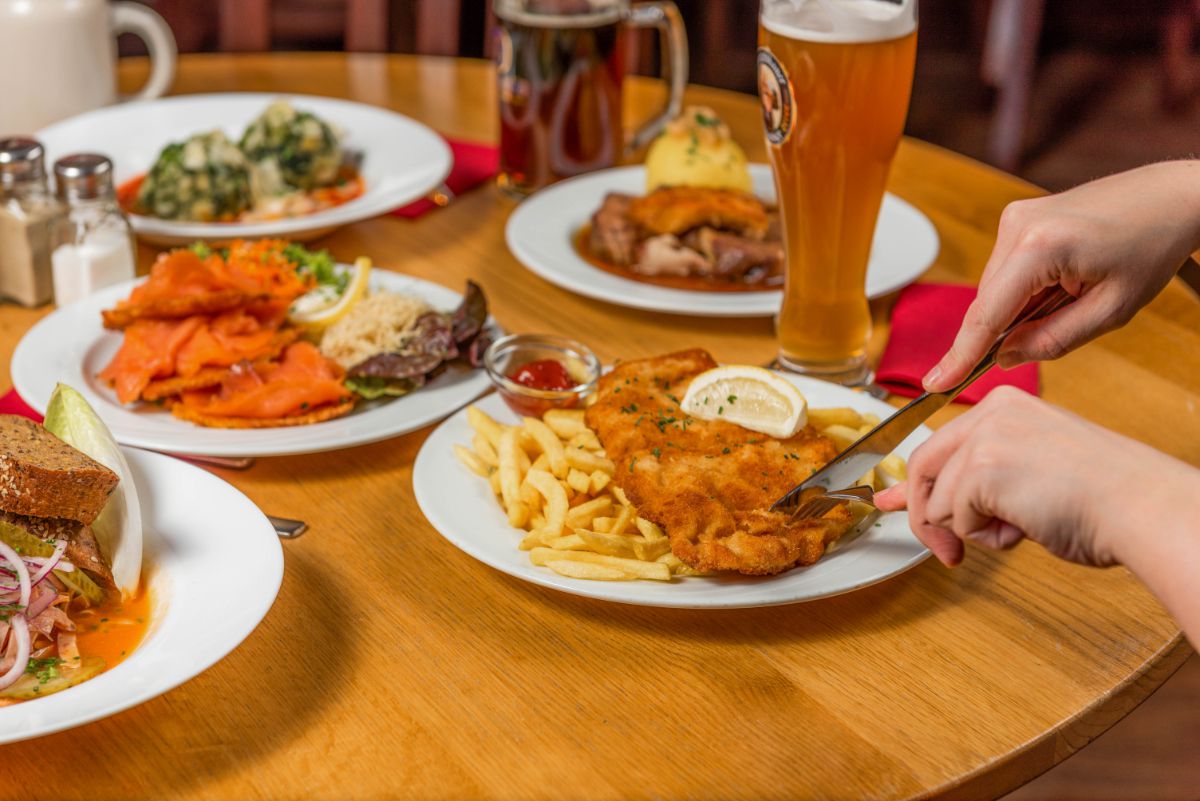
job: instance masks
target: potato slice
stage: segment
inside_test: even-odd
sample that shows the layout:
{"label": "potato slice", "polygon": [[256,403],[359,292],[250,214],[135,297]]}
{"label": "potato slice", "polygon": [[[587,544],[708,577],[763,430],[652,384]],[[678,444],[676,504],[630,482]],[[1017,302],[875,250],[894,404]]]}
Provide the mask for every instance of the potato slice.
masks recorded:
{"label": "potato slice", "polygon": [[543,416],[543,420],[562,440],[568,440],[575,436],[588,430],[585,423],[583,410],[568,410],[550,409]]}
{"label": "potato slice", "polygon": [[494,448],[498,448],[500,440],[504,427],[477,407],[472,405],[467,408],[467,421],[471,428],[485,437]]}
{"label": "potato slice", "polygon": [[529,552],[533,564],[543,566],[548,562],[563,559],[601,565],[626,571],[640,578],[664,581],[670,581],[670,569],[667,565],[657,562],[644,562],[634,559],[628,559],[583,551],[559,551],[549,548],[535,548]]}
{"label": "potato slice", "polygon": [[568,474],[568,464],[566,459],[563,445],[557,434],[546,424],[540,420],[532,418],[524,418],[523,423],[525,432],[533,438],[542,452],[546,456],[549,463],[549,470],[556,478],[565,479]]}
{"label": "potato slice", "polygon": [[590,526],[595,517],[607,514],[612,511],[613,504],[611,498],[607,496],[602,496],[578,505],[570,509],[567,514],[567,524],[574,528]]}
{"label": "potato slice", "polygon": [[546,500],[545,511],[546,522],[543,528],[546,532],[555,535],[559,535],[563,532],[568,514],[569,502],[565,489],[553,475],[547,472],[531,470],[525,480],[536,489]]}
{"label": "potato slice", "polygon": [[575,534],[588,549],[596,553],[626,558],[637,558],[630,538],[622,536],[583,529],[575,529]]}
{"label": "potato slice", "polygon": [[629,580],[637,577],[617,568],[608,566],[565,560],[549,560],[544,565],[557,573],[567,577],[590,580]]}

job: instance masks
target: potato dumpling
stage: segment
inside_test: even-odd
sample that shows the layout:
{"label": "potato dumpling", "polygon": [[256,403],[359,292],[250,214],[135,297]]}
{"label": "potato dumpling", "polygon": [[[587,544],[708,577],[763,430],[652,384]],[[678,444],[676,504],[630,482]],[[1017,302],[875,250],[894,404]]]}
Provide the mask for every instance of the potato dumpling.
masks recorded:
{"label": "potato dumpling", "polygon": [[728,189],[752,192],[752,184],[744,151],[731,137],[729,128],[712,109],[705,107],[688,107],[680,117],[672,121],[650,147],[646,159],[647,193],[661,186],[692,186]]}
{"label": "potato dumpling", "polygon": [[330,185],[336,181],[342,158],[339,136],[332,126],[309,112],[298,110],[286,101],[276,101],[248,126],[238,145],[255,168],[255,196],[284,194],[297,189],[308,190]]}
{"label": "potato dumpling", "polygon": [[252,205],[249,167],[243,154],[220,130],[195,135],[182,142],[170,144],[162,150],[140,187],[135,206],[138,212],[164,219],[210,222],[233,219]]}

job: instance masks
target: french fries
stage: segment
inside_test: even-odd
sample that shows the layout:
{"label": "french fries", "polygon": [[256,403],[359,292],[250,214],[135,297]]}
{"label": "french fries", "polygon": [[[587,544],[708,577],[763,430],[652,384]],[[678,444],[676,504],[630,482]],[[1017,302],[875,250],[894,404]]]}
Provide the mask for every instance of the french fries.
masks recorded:
{"label": "french fries", "polygon": [[638,516],[633,505],[613,481],[615,464],[607,458],[594,432],[586,427],[582,410],[550,410],[540,420],[525,418],[519,426],[504,426],[476,407],[468,407],[467,419],[474,432],[471,448],[456,446],[455,453],[468,469],[488,479],[512,526],[527,531],[518,546],[529,553],[532,562],[568,577],[598,580],[670,580],[675,575],[695,575],[678,560],[668,563],[660,559],[671,551],[667,537],[657,525]]}
{"label": "french fries", "polygon": [[[616,468],[592,430],[587,427],[582,410],[549,410],[542,419],[524,418],[519,425],[503,425],[473,405],[465,413],[474,433],[470,447],[455,445],[455,454],[470,471],[486,479],[506,514],[509,524],[526,532],[518,546],[529,553],[530,562],[571,578],[608,581],[637,580],[671,581],[675,577],[711,575],[690,568],[671,553],[668,535],[655,523],[638,515],[635,507],[613,480]],[[843,449],[880,422],[878,417],[849,408],[809,409],[809,423]],[[863,478],[878,490],[906,477],[906,463],[892,454]]]}

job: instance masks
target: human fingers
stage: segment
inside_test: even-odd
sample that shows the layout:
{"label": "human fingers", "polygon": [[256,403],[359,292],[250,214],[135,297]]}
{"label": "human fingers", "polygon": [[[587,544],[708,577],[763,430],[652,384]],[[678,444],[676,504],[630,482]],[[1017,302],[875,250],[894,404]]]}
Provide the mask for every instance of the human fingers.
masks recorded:
{"label": "human fingers", "polygon": [[980,466],[972,462],[971,456],[973,448],[971,442],[967,441],[962,444],[946,461],[939,473],[926,503],[925,518],[928,524],[951,531],[960,537],[986,524],[987,520],[976,515],[962,520],[964,513],[969,514],[970,496]]}
{"label": "human fingers", "polygon": [[1005,370],[1028,361],[1054,360],[1079,347],[1097,336],[1113,329],[1124,322],[1120,299],[1112,297],[1113,292],[1102,287],[1088,292],[1061,310],[1043,319],[1024,324],[1014,330],[997,355],[997,364]]}
{"label": "human fingers", "polygon": [[1019,248],[1006,262],[1003,269],[985,285],[981,285],[978,295],[969,307],[951,348],[925,377],[923,383],[926,390],[932,392],[944,391],[962,381],[1036,293],[1047,286],[1039,268],[1044,258],[1042,254]]}
{"label": "human fingers", "polygon": [[963,541],[951,531],[926,525],[919,531],[913,530],[917,537],[933,554],[942,564],[948,567],[955,567],[963,561],[965,554],[965,549]]}
{"label": "human fingers", "polygon": [[986,547],[998,550],[1005,550],[1013,547],[1026,536],[1018,527],[993,517],[989,522],[980,529],[967,533],[965,537]]}
{"label": "human fingers", "polygon": [[908,484],[905,480],[874,494],[874,502],[877,508],[886,512],[903,510],[907,508],[907,490]]}
{"label": "human fingers", "polygon": [[[962,561],[964,554],[962,544],[958,537],[951,532],[930,526],[914,526],[910,519],[910,526],[920,541],[928,547],[938,560],[944,564],[953,567]],[[897,511],[906,509],[908,482],[901,482],[874,495],[876,507],[883,511]]]}
{"label": "human fingers", "polygon": [[970,434],[979,420],[987,415],[991,404],[981,404],[975,408],[948,423],[936,431],[932,437],[916,449],[909,461],[906,497],[910,527],[920,540],[928,546],[943,563],[952,566],[962,560],[962,546],[953,532],[930,522],[927,509],[928,501],[944,465]]}

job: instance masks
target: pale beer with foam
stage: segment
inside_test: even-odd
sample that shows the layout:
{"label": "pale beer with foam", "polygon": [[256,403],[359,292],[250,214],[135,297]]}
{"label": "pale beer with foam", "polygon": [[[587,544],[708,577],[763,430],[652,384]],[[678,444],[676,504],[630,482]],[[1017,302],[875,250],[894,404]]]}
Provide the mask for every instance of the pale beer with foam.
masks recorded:
{"label": "pale beer with foam", "polygon": [[786,368],[853,385],[867,379],[866,348],[872,324],[864,286],[873,235],[890,168],[904,125],[911,89],[917,35],[915,0],[763,0],[760,21],[758,84],[781,217],[787,262],[784,299],[777,322],[781,364]]}

